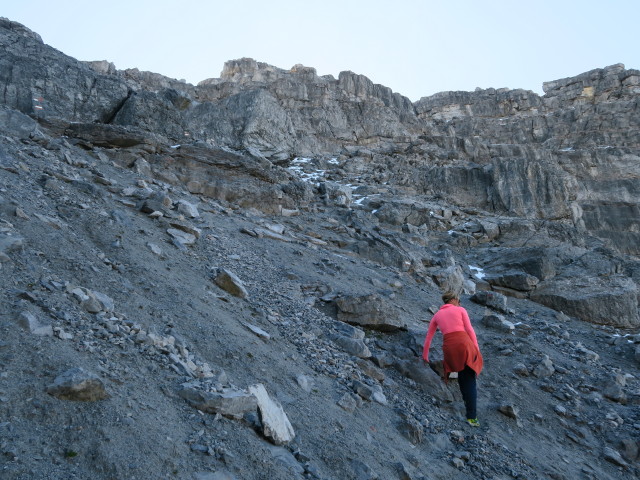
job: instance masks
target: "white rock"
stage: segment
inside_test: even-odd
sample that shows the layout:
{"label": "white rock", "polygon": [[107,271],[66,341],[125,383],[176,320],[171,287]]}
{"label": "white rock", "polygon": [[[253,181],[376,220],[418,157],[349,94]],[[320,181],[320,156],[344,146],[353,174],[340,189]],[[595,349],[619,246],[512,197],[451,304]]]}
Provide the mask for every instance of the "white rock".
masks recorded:
{"label": "white rock", "polygon": [[34,315],[27,311],[21,312],[18,318],[18,323],[32,334],[42,336],[53,336],[53,329],[51,325],[44,324],[39,321]]}
{"label": "white rock", "polygon": [[195,243],[197,238],[193,235],[177,229],[170,228],[166,231],[170,235],[176,240],[181,243],[185,245],[191,245]]}
{"label": "white rock", "polygon": [[179,200],[177,203],[177,210],[184,215],[191,218],[197,218],[200,216],[196,205],[190,203],[184,200]]}
{"label": "white rock", "polygon": [[280,404],[276,401],[270,398],[263,384],[257,384],[249,387],[249,392],[256,397],[261,416],[263,427],[263,435],[278,445],[287,444],[294,439],[295,435],[293,428],[289,421],[287,416]]}
{"label": "white rock", "polygon": [[313,380],[309,377],[305,375],[301,374],[296,377],[296,380],[298,384],[305,392],[310,393],[312,389],[313,384]]}
{"label": "white rock", "polygon": [[159,256],[162,255],[162,249],[157,245],[152,243],[148,243],[147,245],[154,254]]}
{"label": "white rock", "polygon": [[243,323],[245,327],[246,327],[255,334],[261,338],[265,340],[268,340],[272,337],[268,333],[259,327],[248,323]]}

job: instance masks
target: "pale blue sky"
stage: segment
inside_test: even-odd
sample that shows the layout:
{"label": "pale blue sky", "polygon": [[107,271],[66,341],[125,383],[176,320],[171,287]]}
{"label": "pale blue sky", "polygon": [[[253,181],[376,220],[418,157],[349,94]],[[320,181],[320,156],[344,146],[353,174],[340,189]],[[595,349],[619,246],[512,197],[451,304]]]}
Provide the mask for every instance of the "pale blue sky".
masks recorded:
{"label": "pale blue sky", "polygon": [[640,69],[640,44],[637,33],[640,20],[640,0],[543,0],[537,1],[507,0],[340,0],[297,1],[289,0],[224,0],[127,0],[92,1],[68,0],[0,0],[0,15],[22,23],[42,36],[44,42],[79,60],[110,60],[118,69],[137,68],[155,72],[195,84],[207,78],[219,77],[225,61],[246,56],[287,70],[297,63],[316,68],[319,74],[337,76],[342,70],[351,70],[414,100],[442,91],[495,87],[524,88],[542,94],[542,83],[622,62],[626,67]]}

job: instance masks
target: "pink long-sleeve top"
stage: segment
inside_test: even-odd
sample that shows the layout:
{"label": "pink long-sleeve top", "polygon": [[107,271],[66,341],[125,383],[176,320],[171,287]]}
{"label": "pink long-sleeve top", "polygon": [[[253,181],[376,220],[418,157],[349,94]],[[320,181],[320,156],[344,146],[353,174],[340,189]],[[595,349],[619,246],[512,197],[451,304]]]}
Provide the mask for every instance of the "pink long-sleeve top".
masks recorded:
{"label": "pink long-sleeve top", "polygon": [[479,350],[477,338],[474,330],[471,324],[467,311],[462,307],[449,304],[444,304],[440,309],[433,317],[429,325],[423,348],[423,358],[427,363],[429,360],[429,350],[432,339],[438,327],[444,335],[452,332],[465,331]]}

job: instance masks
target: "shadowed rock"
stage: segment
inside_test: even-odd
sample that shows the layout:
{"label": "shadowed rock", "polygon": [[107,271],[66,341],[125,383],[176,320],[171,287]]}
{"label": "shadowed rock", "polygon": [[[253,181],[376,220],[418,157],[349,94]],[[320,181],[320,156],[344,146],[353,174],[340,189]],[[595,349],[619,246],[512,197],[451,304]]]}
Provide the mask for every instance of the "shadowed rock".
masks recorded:
{"label": "shadowed rock", "polygon": [[638,315],[638,287],[631,279],[623,276],[603,277],[590,277],[584,276],[579,278],[558,278],[544,283],[530,296],[533,300],[556,310],[592,323],[624,327],[640,326],[640,319]]}
{"label": "shadowed rock", "polygon": [[348,296],[339,298],[335,301],[338,308],[338,320],[376,330],[387,331],[393,331],[406,327],[401,320],[397,311],[377,294],[372,294],[363,296]]}

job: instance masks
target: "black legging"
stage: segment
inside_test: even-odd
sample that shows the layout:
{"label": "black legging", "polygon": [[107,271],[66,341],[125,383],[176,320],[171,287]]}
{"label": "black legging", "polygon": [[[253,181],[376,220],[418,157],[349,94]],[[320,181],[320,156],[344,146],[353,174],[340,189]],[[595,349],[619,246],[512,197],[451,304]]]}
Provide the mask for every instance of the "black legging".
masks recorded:
{"label": "black legging", "polygon": [[458,380],[459,386],[466,408],[466,415],[467,419],[474,419],[477,417],[476,406],[477,398],[476,375],[475,371],[468,366],[466,366],[464,370],[458,372]]}

